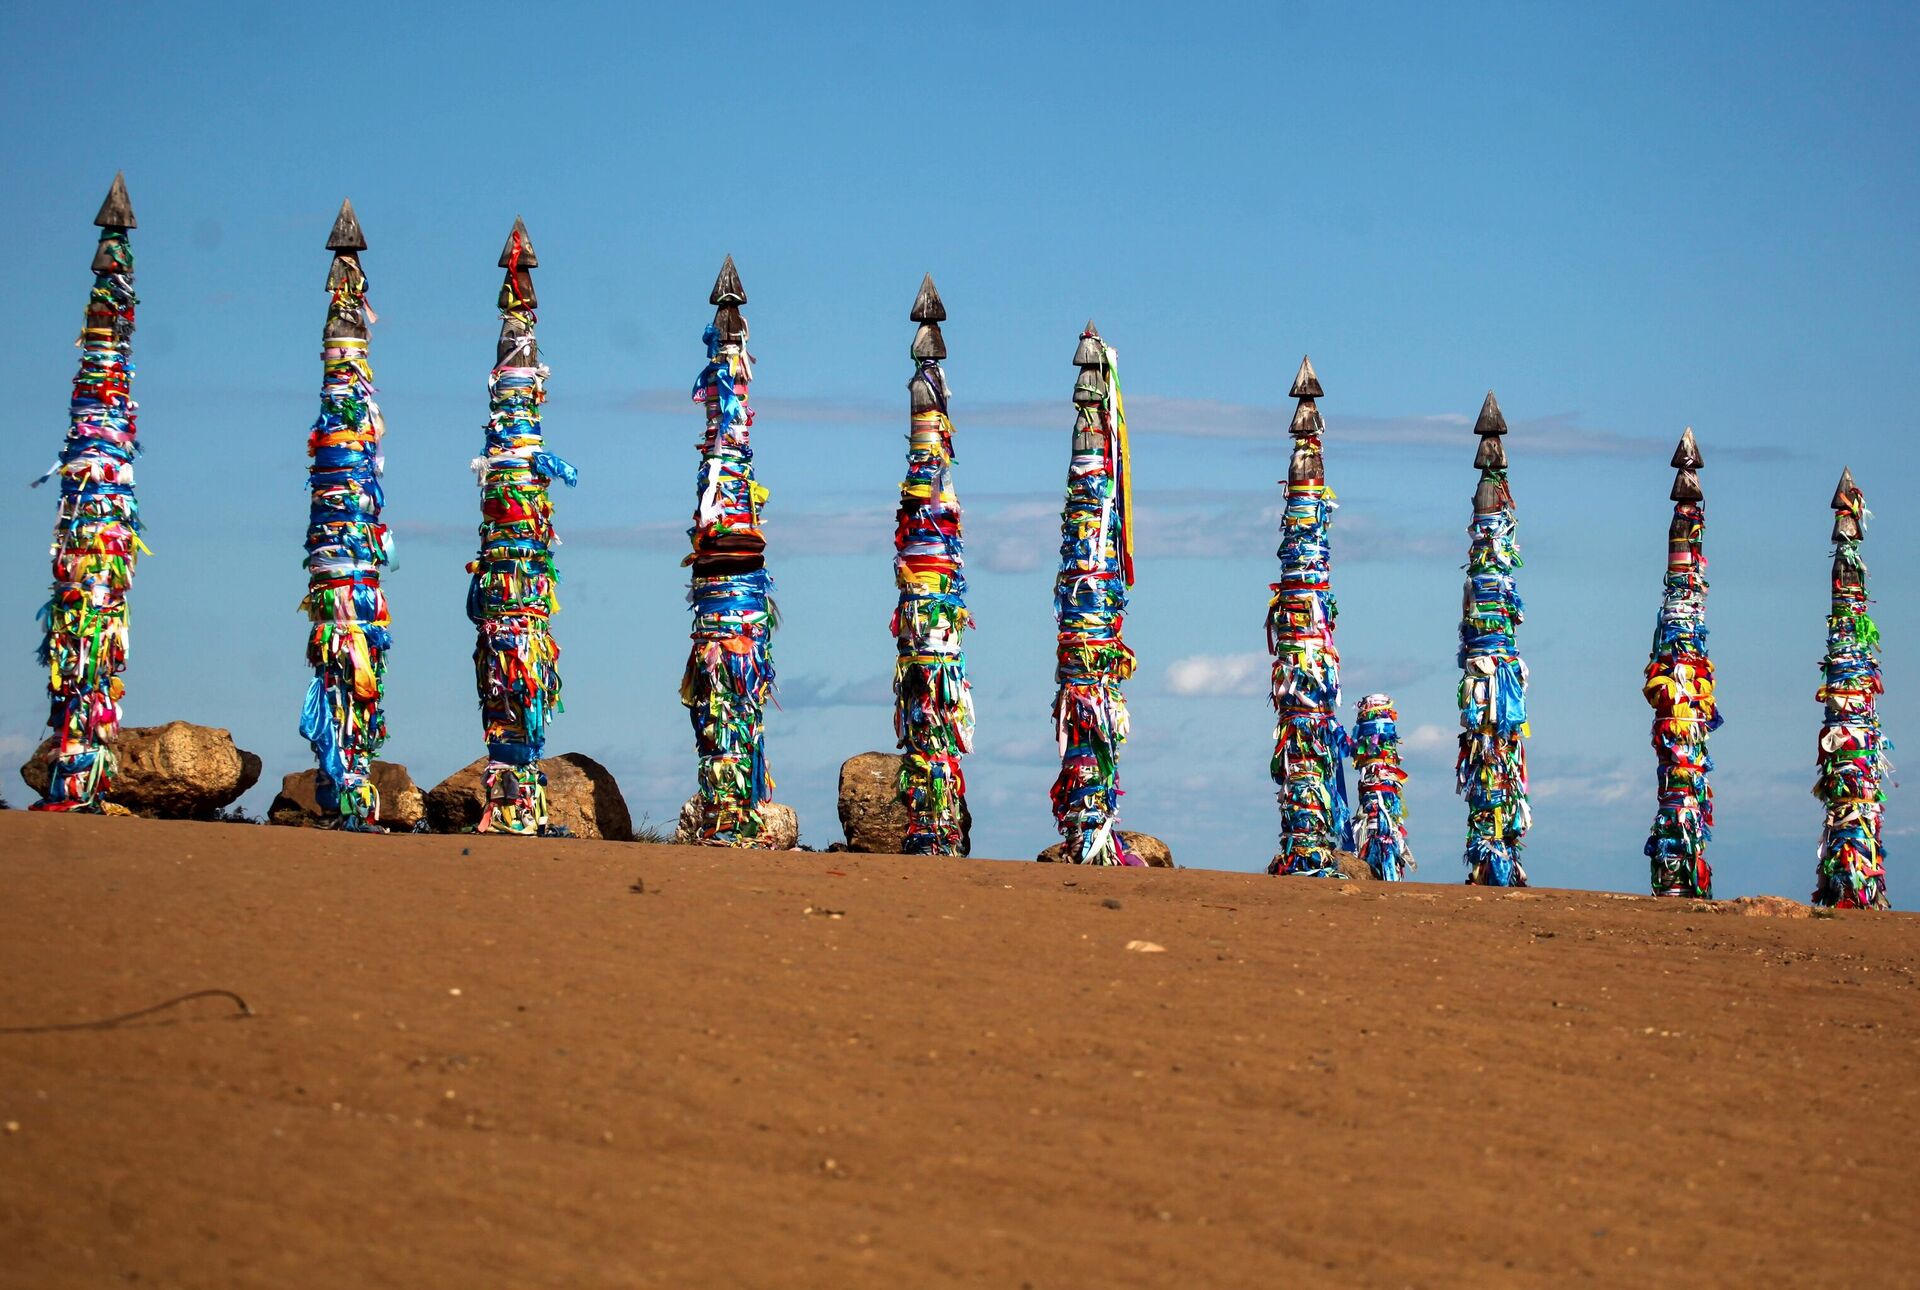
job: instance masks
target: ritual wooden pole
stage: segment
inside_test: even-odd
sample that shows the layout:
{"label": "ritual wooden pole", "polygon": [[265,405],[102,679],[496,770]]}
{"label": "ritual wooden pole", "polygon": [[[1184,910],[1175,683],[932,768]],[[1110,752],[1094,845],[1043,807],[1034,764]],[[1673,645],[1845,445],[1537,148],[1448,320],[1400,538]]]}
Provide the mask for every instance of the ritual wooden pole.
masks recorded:
{"label": "ritual wooden pole", "polygon": [[1709,735],[1720,723],[1706,628],[1706,577],[1704,497],[1698,474],[1704,462],[1692,429],[1686,428],[1670,461],[1677,474],[1669,494],[1673,504],[1662,598],[1646,672],[1644,694],[1654,713],[1651,738],[1658,762],[1656,815],[1644,851],[1650,862],[1652,891],[1656,896],[1712,898],[1712,873],[1705,854],[1713,823]]}
{"label": "ritual wooden pole", "polygon": [[1813,792],[1826,806],[1813,903],[1829,907],[1889,909],[1882,824],[1885,794],[1882,781],[1892,771],[1876,705],[1883,688],[1879,662],[1880,632],[1869,611],[1868,576],[1860,549],[1869,515],[1864,498],[1849,469],[1844,471],[1833,497],[1831,599],[1822,685],[1817,695],[1825,707],[1817,754],[1819,772]]}
{"label": "ritual wooden pole", "polygon": [[770,638],[779,620],[765,563],[760,511],[768,495],[754,477],[749,432],[753,417],[748,401],[752,360],[747,350],[748,328],[739,308],[748,300],[731,256],[727,256],[709,298],[717,311],[704,336],[708,358],[693,391],[707,414],[691,539],[692,648],[682,683],[682,701],[691,713],[699,765],[693,835],[703,845],[753,847],[761,834],[763,809],[774,786],[764,758],[764,709],[775,685]]}
{"label": "ritual wooden pole", "polygon": [[1528,671],[1518,649],[1516,630],[1524,615],[1514,572],[1522,565],[1516,539],[1517,525],[1503,440],[1508,428],[1493,392],[1489,391],[1473,430],[1480,439],[1474,463],[1481,473],[1474,497],[1458,659],[1463,674],[1458,694],[1462,728],[1456,771],[1456,787],[1468,804],[1468,834],[1464,856],[1470,884],[1525,887],[1528,878],[1520,860],[1522,841],[1531,824],[1524,742],[1528,732],[1525,698]]}
{"label": "ritual wooden pole", "polygon": [[368,355],[368,328],[376,319],[366,300],[367,281],[358,256],[367,244],[350,201],[344,201],[326,244],[334,254],[327,282],[330,302],[323,334],[321,412],[310,434],[310,511],[305,563],[310,585],[302,606],[309,618],[308,661],[314,672],[299,725],[317,760],[316,799],[323,815],[339,828],[380,832],[378,791],[372,778],[372,762],[388,735],[383,707],[385,656],[391,644],[388,607],[380,579],[393,551],[383,512],[381,441],[384,431]]}
{"label": "ritual wooden pole", "polygon": [[471,563],[468,614],[477,631],[474,661],[488,760],[484,778],[486,803],[475,830],[526,835],[549,833],[546,781],[539,767],[550,717],[564,710],[557,662],[560,652],[549,623],[558,606],[550,484],[557,478],[572,486],[578,480],[574,466],[546,450],[541,422],[548,370],[541,361],[535,332],[537,300],[531,271],[540,263],[523,222],[517,218],[498,262],[505,273],[498,300],[502,326],[489,382],[489,412],[484,455],[474,463],[483,493],[479,556]]}
{"label": "ritual wooden pole", "polygon": [[100,813],[118,766],[110,742],[118,728],[128,645],[128,595],[142,544],[132,462],[139,455],[130,340],[135,327],[134,263],[128,234],[137,224],[122,174],[117,174],[94,222],[101,230],[92,263],[94,278],[78,343],[81,355],[70,403],[69,428],[57,465],[35,485],[58,474],[60,497],[52,546],[52,579],[38,659],[47,674],[53,740],[47,789],[31,810]]}
{"label": "ritual wooden pole", "polygon": [[949,393],[941,360],[948,356],[940,325],[948,315],[930,275],[925,275],[909,315],[918,326],[909,354],[916,368],[909,382],[910,408],[907,465],[896,518],[894,567],[899,600],[891,624],[896,643],[895,688],[895,734],[904,754],[896,791],[908,814],[902,849],[907,854],[965,855],[967,851],[965,784],[960,757],[972,751],[974,713],[962,638],[971,621],[966,606],[961,511],[953,486],[953,427],[949,417]]}
{"label": "ritual wooden pole", "polygon": [[1280,847],[1269,866],[1270,874],[1340,878],[1334,851],[1352,847],[1352,825],[1345,783],[1344,758],[1346,735],[1336,715],[1340,700],[1339,657],[1333,640],[1338,608],[1331,589],[1330,524],[1336,500],[1325,482],[1322,436],[1325,426],[1316,401],[1325,394],[1309,359],[1304,356],[1289,394],[1298,401],[1290,428],[1294,443],[1289,463],[1280,547],[1281,581],[1272,585],[1266,628],[1268,652],[1273,656],[1270,698],[1276,713],[1275,748],[1270,768],[1281,810]]}
{"label": "ritual wooden pole", "polygon": [[1125,418],[1114,353],[1089,320],[1076,347],[1075,428],[1062,522],[1061,561],[1055,588],[1057,630],[1055,728],[1063,765],[1050,794],[1054,815],[1065,840],[1063,859],[1072,863],[1139,865],[1144,863],[1125,848],[1115,827],[1119,800],[1117,757],[1129,731],[1122,684],[1133,672],[1136,658],[1121,638],[1128,588],[1133,582],[1130,467]]}

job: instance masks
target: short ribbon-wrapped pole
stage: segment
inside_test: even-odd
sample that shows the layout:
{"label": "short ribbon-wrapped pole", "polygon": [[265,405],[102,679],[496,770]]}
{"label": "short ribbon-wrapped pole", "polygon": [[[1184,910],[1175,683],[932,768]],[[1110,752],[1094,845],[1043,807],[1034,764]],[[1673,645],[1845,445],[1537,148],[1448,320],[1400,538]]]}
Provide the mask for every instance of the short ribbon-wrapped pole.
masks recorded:
{"label": "short ribbon-wrapped pole", "polygon": [[1469,816],[1465,860],[1471,885],[1526,887],[1527,876],[1520,862],[1521,841],[1531,824],[1524,742],[1529,733],[1525,697],[1528,671],[1519,653],[1514,630],[1524,617],[1514,571],[1522,566],[1516,539],[1517,523],[1508,481],[1504,437],[1508,429],[1494,395],[1489,391],[1473,430],[1481,438],[1475,461],[1481,473],[1474,499],[1458,658],[1463,674],[1458,693],[1462,727],[1456,771],[1456,789],[1466,799]]}
{"label": "short ribbon-wrapped pole", "polygon": [[702,845],[754,847],[762,829],[762,810],[774,786],[765,761],[763,713],[775,685],[770,640],[779,620],[766,567],[759,513],[768,493],[754,478],[749,433],[754,418],[748,402],[752,360],[747,351],[747,325],[738,308],[747,298],[729,255],[710,296],[717,313],[704,335],[708,359],[693,389],[693,399],[705,406],[706,421],[691,538],[689,601],[693,611],[692,648],[680,691],[694,730],[699,763],[695,836]]}
{"label": "short ribbon-wrapped pole", "polygon": [[1117,755],[1128,734],[1128,716],[1121,685],[1134,672],[1135,657],[1122,638],[1128,588],[1133,582],[1130,473],[1126,426],[1114,352],[1088,321],[1073,362],[1081,370],[1075,387],[1076,425],[1062,521],[1061,562],[1055,588],[1057,631],[1056,696],[1052,712],[1063,765],[1050,794],[1054,816],[1065,840],[1064,859],[1072,864],[1139,865],[1145,863],[1125,849],[1115,827],[1118,801]]}
{"label": "short ribbon-wrapped pole", "polygon": [[907,463],[896,520],[894,569],[899,598],[892,622],[897,652],[894,681],[896,737],[904,753],[896,791],[908,815],[902,850],[908,854],[965,855],[969,846],[964,827],[965,781],[959,758],[972,751],[974,711],[962,640],[971,620],[965,601],[961,510],[952,485],[953,427],[948,415],[948,388],[940,361],[947,354],[939,324],[947,315],[931,277],[926,275],[909,317],[920,324],[910,352],[916,369],[909,383],[911,415]]}
{"label": "short ribbon-wrapped pole", "polygon": [[564,710],[557,662],[560,652],[549,623],[558,608],[550,484],[557,478],[572,486],[578,481],[575,467],[545,449],[541,418],[548,369],[540,360],[535,330],[537,300],[531,272],[539,263],[523,223],[517,219],[498,263],[506,271],[498,302],[502,323],[494,367],[490,375],[485,455],[473,462],[483,493],[479,556],[471,563],[468,614],[477,631],[474,661],[483,726],[488,748],[484,807],[475,831],[529,835],[555,832],[549,828],[545,775],[539,769],[549,717]]}
{"label": "short ribbon-wrapped pole", "polygon": [[95,277],[77,344],[82,353],[72,392],[68,433],[57,465],[36,483],[58,474],[60,498],[52,546],[52,582],[48,602],[39,615],[45,628],[37,657],[47,672],[54,745],[49,755],[49,784],[31,810],[100,813],[118,765],[109,742],[118,728],[128,645],[128,593],[143,546],[132,464],[139,453],[130,340],[135,326],[134,266],[128,233],[136,224],[122,175],[118,174],[94,223],[102,229],[92,264]]}
{"label": "short ribbon-wrapped pole", "polygon": [[1333,635],[1339,608],[1332,592],[1329,529],[1336,498],[1325,482],[1322,435],[1325,427],[1316,401],[1324,392],[1310,361],[1304,356],[1289,395],[1298,400],[1290,431],[1295,441],[1289,464],[1280,548],[1281,581],[1272,585],[1266,625],[1267,651],[1272,655],[1271,702],[1276,712],[1275,747],[1270,768],[1281,810],[1280,846],[1267,871],[1277,875],[1341,877],[1334,851],[1352,846],[1352,823],[1345,781],[1346,734],[1336,716],[1340,699],[1339,658]]}
{"label": "short ribbon-wrapped pole", "polygon": [[1887,755],[1894,745],[1884,737],[1877,712],[1877,698],[1883,691],[1879,662],[1880,632],[1868,609],[1867,570],[1859,551],[1869,516],[1863,495],[1847,469],[1842,476],[1831,504],[1834,509],[1832,587],[1822,685],[1817,695],[1826,710],[1818,745],[1819,774],[1813,790],[1826,806],[1813,903],[1829,907],[1888,909],[1882,824],[1885,795],[1881,780],[1892,771]]}
{"label": "short ribbon-wrapped pole", "polygon": [[1360,700],[1356,722],[1351,734],[1351,748],[1358,781],[1359,806],[1354,823],[1355,851],[1377,880],[1400,881],[1416,866],[1407,838],[1403,787],[1408,777],[1400,761],[1396,713],[1390,695],[1370,694]]}
{"label": "short ribbon-wrapped pole", "polygon": [[1714,691],[1714,675],[1707,644],[1704,536],[1704,499],[1697,472],[1704,463],[1690,426],[1684,433],[1671,461],[1677,474],[1670,495],[1674,505],[1669,531],[1667,567],[1643,693],[1654,712],[1651,739],[1657,758],[1658,807],[1644,851],[1650,862],[1652,891],[1655,896],[1712,898],[1712,873],[1705,854],[1713,823],[1709,734],[1722,724]]}
{"label": "short ribbon-wrapped pole", "polygon": [[320,414],[309,436],[311,501],[305,563],[310,585],[301,606],[311,621],[307,655],[313,673],[299,725],[317,759],[316,797],[321,810],[338,828],[380,832],[378,793],[372,778],[372,760],[388,736],[383,708],[385,655],[391,643],[388,610],[380,574],[391,558],[393,541],[383,521],[380,444],[384,430],[368,356],[368,327],[376,318],[366,301],[366,279],[357,253],[367,247],[350,202],[344,202],[327,245],[335,254],[328,280],[330,304],[323,340],[324,372]]}

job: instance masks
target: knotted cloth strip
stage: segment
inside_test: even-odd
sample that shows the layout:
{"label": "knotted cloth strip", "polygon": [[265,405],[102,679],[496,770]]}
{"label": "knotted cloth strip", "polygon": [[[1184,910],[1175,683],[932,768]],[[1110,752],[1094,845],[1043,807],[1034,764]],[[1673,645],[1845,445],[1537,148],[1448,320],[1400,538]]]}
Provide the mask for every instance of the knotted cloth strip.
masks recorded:
{"label": "knotted cloth strip", "polygon": [[109,742],[118,728],[129,639],[127,595],[143,545],[132,463],[139,454],[130,341],[135,325],[134,265],[128,234],[134,219],[119,176],[97,221],[103,226],[93,262],[94,280],[77,346],[82,351],[70,403],[69,429],[57,465],[34,486],[57,473],[60,497],[52,544],[52,582],[48,601],[38,615],[44,627],[37,658],[48,674],[49,723],[55,731],[46,792],[30,809],[99,813],[118,766]]}
{"label": "knotted cloth strip", "polygon": [[1876,699],[1883,691],[1879,662],[1880,632],[1869,612],[1867,569],[1859,552],[1869,514],[1862,493],[1847,470],[1834,495],[1832,590],[1822,685],[1816,696],[1825,706],[1817,753],[1819,772],[1813,790],[1826,807],[1818,860],[1817,885],[1811,897],[1814,904],[1847,908],[1888,908],[1882,823],[1885,795],[1882,780],[1893,770],[1888,755],[1894,745],[1882,734]]}
{"label": "knotted cloth strip", "polygon": [[1117,756],[1129,730],[1122,684],[1134,671],[1135,657],[1122,638],[1128,586],[1132,585],[1131,488],[1126,425],[1114,351],[1088,322],[1074,360],[1081,370],[1075,389],[1076,425],[1062,521],[1061,562],[1055,588],[1058,688],[1052,712],[1063,765],[1050,794],[1054,817],[1065,839],[1064,858],[1073,863],[1140,865],[1144,862],[1125,849],[1115,828],[1118,800]]}

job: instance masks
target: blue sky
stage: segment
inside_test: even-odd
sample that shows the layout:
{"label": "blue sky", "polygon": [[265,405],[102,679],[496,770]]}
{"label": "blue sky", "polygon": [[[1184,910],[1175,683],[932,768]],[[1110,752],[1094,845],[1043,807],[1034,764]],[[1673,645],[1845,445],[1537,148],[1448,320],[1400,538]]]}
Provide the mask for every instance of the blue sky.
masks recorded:
{"label": "blue sky", "polygon": [[[1028,856],[1051,840],[1051,580],[1078,327],[1090,314],[1118,350],[1135,431],[1141,519],[1124,823],[1167,838],[1184,864],[1255,869],[1275,840],[1261,641],[1286,452],[1287,383],[1303,351],[1322,374],[1346,701],[1386,688],[1403,712],[1418,879],[1458,882],[1465,809],[1451,791],[1455,627],[1472,487],[1470,418],[1491,385],[1507,411],[1523,545],[1536,821],[1526,864],[1543,884],[1644,890],[1654,765],[1639,682],[1660,590],[1672,442],[1691,423],[1706,453],[1713,644],[1727,724],[1715,740],[1720,893],[1809,891],[1820,809],[1810,794],[1833,480],[1850,463],[1877,515],[1866,549],[1885,637],[1890,735],[1920,747],[1913,409],[1920,402],[1914,10],[1767,6],[1222,6],[689,7],[473,5],[326,21],[284,6],[23,7],[9,21],[19,59],[0,89],[10,136],[0,207],[12,251],[0,347],[12,358],[0,626],[0,750],[11,768],[39,736],[42,680],[32,661],[54,497],[25,487],[58,452],[100,197],[123,167],[138,213],[140,496],[151,547],[135,587],[127,720],[225,724],[269,767],[252,806],[310,758],[300,737],[305,439],[317,402],[327,228],[346,194],[365,226],[397,561],[388,753],[426,786],[483,752],[462,603],[479,501],[466,465],[481,445],[501,242],[522,214],[539,249],[548,439],[583,475],[559,500],[567,701],[549,748],[587,752],[615,769],[636,812],[669,819],[693,786],[692,740],[675,690],[687,643],[681,569],[700,417],[688,403],[713,274],[731,251],[751,295],[759,465],[785,628],[775,647],[786,703],[768,722],[774,774],[814,845],[834,839],[833,779],[844,756],[890,745],[890,518],[905,455],[908,306],[925,270],[944,293],[974,607],[979,749],[968,769],[980,853]],[[1920,809],[1896,791],[1887,820],[1898,904]]]}

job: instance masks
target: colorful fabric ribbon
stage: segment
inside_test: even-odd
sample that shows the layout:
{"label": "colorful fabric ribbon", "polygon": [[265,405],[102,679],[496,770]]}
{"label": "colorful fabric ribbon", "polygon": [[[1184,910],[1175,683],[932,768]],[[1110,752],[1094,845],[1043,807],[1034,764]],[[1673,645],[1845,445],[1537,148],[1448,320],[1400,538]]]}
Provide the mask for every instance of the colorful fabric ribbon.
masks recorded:
{"label": "colorful fabric ribbon", "polygon": [[301,606],[312,622],[307,654],[314,672],[299,724],[317,759],[316,797],[322,813],[350,831],[380,831],[378,791],[371,777],[371,763],[388,736],[383,708],[385,655],[391,644],[388,607],[381,585],[381,570],[392,560],[392,538],[381,518],[383,506],[381,440],[385,428],[375,397],[366,330],[376,319],[366,300],[366,279],[354,250],[337,251],[329,278],[330,305],[322,354],[324,371],[320,414],[309,436],[311,501],[305,563],[310,586]]}
{"label": "colorful fabric ribbon", "polygon": [[561,650],[550,629],[560,578],[550,550],[555,543],[549,487],[556,477],[571,487],[578,482],[575,467],[545,450],[540,419],[549,369],[540,362],[535,332],[537,303],[530,272],[538,264],[523,225],[517,220],[502,259],[506,273],[498,301],[502,323],[496,363],[489,378],[489,409],[484,456],[473,463],[483,492],[479,556],[469,566],[468,616],[478,630],[474,660],[482,720],[488,747],[484,807],[475,831],[528,835],[566,832],[549,826],[546,778],[539,768],[550,716],[564,711],[557,662]]}
{"label": "colorful fabric ribbon", "polygon": [[949,392],[939,359],[946,354],[937,323],[946,316],[928,278],[912,316],[922,323],[912,348],[917,370],[909,383],[912,407],[906,472],[897,513],[894,568],[899,600],[891,622],[897,652],[894,679],[896,737],[904,754],[897,785],[898,798],[906,806],[907,828],[901,847],[906,854],[965,855],[968,847],[963,828],[965,781],[959,759],[973,748],[974,709],[962,639],[972,620],[966,606],[960,507],[952,485],[953,427],[948,415]]}
{"label": "colorful fabric ribbon", "polygon": [[37,657],[47,672],[55,744],[49,756],[49,787],[31,810],[99,813],[118,765],[109,741],[117,731],[128,647],[128,592],[143,545],[132,463],[140,453],[131,383],[135,370],[130,354],[135,321],[134,267],[127,228],[109,226],[102,229],[93,267],[95,276],[78,345],[81,356],[71,398],[69,427],[58,465],[34,485],[58,474],[60,499],[53,539],[52,583],[48,602],[38,614],[44,630]]}
{"label": "colorful fabric ribbon", "polygon": [[1529,733],[1525,697],[1528,673],[1517,647],[1515,629],[1525,618],[1514,572],[1522,566],[1516,538],[1517,528],[1502,438],[1508,428],[1490,391],[1474,431],[1482,437],[1480,482],[1474,500],[1458,657],[1463,676],[1457,692],[1462,724],[1455,787],[1468,804],[1468,835],[1464,855],[1469,884],[1526,887],[1528,878],[1520,861],[1521,841],[1531,824],[1524,742]]}
{"label": "colorful fabric ribbon", "polygon": [[1362,697],[1350,742],[1359,788],[1359,807],[1354,821],[1355,853],[1367,864],[1375,879],[1400,882],[1415,865],[1407,838],[1403,787],[1408,777],[1400,761],[1397,715],[1389,695],[1373,694]]}
{"label": "colorful fabric ribbon", "polygon": [[1656,623],[1643,692],[1654,712],[1651,739],[1657,758],[1658,807],[1644,851],[1650,862],[1654,895],[1711,899],[1713,873],[1705,855],[1713,824],[1709,735],[1723,723],[1714,693],[1714,673],[1707,642],[1703,502],[1695,473],[1700,461],[1689,429],[1675,457],[1676,479],[1662,602]]}
{"label": "colorful fabric ribbon", "polygon": [[1813,904],[1850,908],[1889,908],[1881,823],[1885,796],[1882,779],[1893,770],[1888,755],[1894,744],[1883,735],[1877,712],[1877,696],[1884,692],[1878,659],[1880,632],[1868,610],[1867,571],[1859,549],[1870,513],[1848,470],[1843,476],[1832,503],[1835,512],[1832,590],[1822,685],[1816,695],[1826,709],[1817,749],[1818,775],[1813,790],[1826,806]]}
{"label": "colorful fabric ribbon", "polygon": [[762,827],[761,809],[775,787],[764,760],[764,709],[775,687],[770,638],[779,621],[766,568],[759,513],[769,494],[754,480],[749,433],[754,417],[748,401],[752,370],[745,322],[736,307],[746,299],[729,256],[711,299],[720,309],[704,334],[708,360],[693,388],[693,400],[705,406],[706,418],[691,539],[689,600],[693,613],[692,646],[680,693],[693,725],[698,756],[699,840],[706,846],[755,847]]}
{"label": "colorful fabric ribbon", "polygon": [[1310,362],[1304,357],[1290,394],[1298,400],[1291,431],[1295,441],[1289,463],[1280,547],[1281,581],[1272,585],[1266,623],[1267,650],[1273,657],[1270,698],[1276,713],[1275,748],[1270,767],[1281,812],[1280,846],[1267,872],[1293,876],[1341,877],[1333,852],[1353,847],[1353,826],[1344,777],[1348,738],[1336,715],[1340,699],[1339,656],[1333,640],[1338,607],[1331,589],[1329,528],[1336,497],[1324,480],[1322,435],[1325,427],[1315,401],[1324,393]]}
{"label": "colorful fabric ribbon", "polygon": [[1133,582],[1129,448],[1115,353],[1088,323],[1074,361],[1082,369],[1075,388],[1076,426],[1062,522],[1061,563],[1055,586],[1058,688],[1052,713],[1063,765],[1051,792],[1052,811],[1065,840],[1065,860],[1074,863],[1137,865],[1145,863],[1125,849],[1115,828],[1118,799],[1117,759],[1129,729],[1122,684],[1134,671],[1135,657],[1122,638],[1128,586]]}

